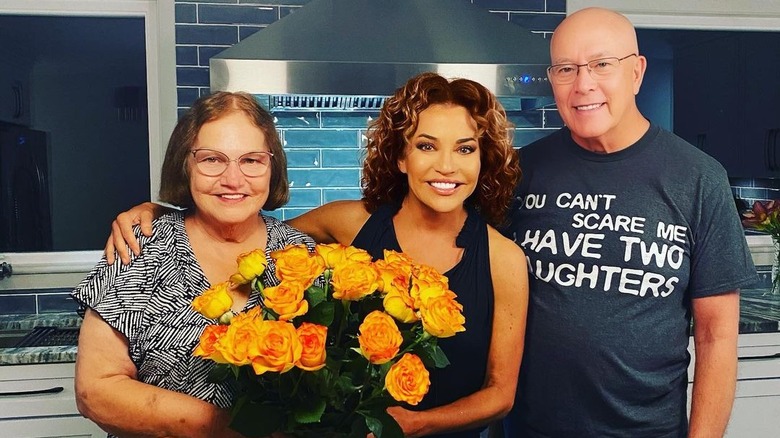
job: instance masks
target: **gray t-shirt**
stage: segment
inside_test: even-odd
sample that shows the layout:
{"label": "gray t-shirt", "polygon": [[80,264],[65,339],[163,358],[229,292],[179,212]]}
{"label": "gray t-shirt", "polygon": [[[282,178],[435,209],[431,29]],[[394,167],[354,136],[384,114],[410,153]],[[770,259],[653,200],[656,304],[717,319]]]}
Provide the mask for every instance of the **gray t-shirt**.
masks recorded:
{"label": "gray t-shirt", "polygon": [[508,235],[524,248],[529,265],[530,302],[525,349],[515,407],[507,422],[510,437],[606,437],[610,436],[685,437],[687,432],[686,395],[691,300],[747,286],[757,279],[724,169],[718,162],[671,133],[653,125],[636,144],[614,154],[594,154],[576,145],[567,127],[519,151],[523,173]]}

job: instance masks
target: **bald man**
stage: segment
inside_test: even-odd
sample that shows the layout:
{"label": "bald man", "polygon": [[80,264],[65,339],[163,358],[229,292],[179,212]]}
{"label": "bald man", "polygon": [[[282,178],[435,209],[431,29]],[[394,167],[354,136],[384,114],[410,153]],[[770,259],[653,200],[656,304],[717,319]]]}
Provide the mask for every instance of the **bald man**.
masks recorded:
{"label": "bald man", "polygon": [[[607,9],[591,8],[572,13],[556,28],[551,41],[551,65],[548,71],[558,109],[567,127],[520,150],[523,173],[510,232],[526,252],[531,283],[526,343],[515,407],[505,423],[507,437],[718,437],[724,434],[734,397],[739,310],[739,290],[757,279],[724,169],[717,161],[643,117],[635,102],[648,62],[639,52],[635,30],[627,18]],[[689,356],[686,349],[692,331],[696,353],[690,427],[686,411]]]}

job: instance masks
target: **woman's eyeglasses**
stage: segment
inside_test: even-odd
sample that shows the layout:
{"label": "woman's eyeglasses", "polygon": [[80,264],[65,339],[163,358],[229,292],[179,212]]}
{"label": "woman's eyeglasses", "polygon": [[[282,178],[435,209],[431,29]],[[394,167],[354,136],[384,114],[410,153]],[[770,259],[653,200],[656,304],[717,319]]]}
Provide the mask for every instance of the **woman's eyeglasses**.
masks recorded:
{"label": "woman's eyeglasses", "polygon": [[274,153],[264,151],[250,152],[242,155],[235,159],[231,159],[223,153],[215,150],[200,148],[191,151],[197,168],[199,172],[206,176],[220,176],[225,172],[231,162],[236,162],[244,175],[248,177],[256,177],[263,176],[270,169],[271,159]]}

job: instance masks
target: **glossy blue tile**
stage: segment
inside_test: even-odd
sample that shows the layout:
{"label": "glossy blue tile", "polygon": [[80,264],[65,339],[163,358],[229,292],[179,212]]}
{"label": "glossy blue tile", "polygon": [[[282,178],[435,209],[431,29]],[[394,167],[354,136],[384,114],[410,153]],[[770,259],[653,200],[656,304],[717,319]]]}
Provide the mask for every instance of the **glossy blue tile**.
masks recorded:
{"label": "glossy blue tile", "polygon": [[335,149],[327,149],[322,151],[322,167],[327,168],[350,167],[358,167],[362,166],[362,149],[349,149],[345,150]]}
{"label": "glossy blue tile", "polygon": [[534,31],[553,31],[558,25],[565,18],[565,14],[538,14],[516,13],[510,13],[509,21],[513,23],[517,24],[526,29]]}
{"label": "glossy blue tile", "polygon": [[254,34],[263,29],[264,27],[257,26],[253,26],[241,25],[239,28],[239,41],[242,41]]}
{"label": "glossy blue tile", "polygon": [[290,200],[286,206],[292,208],[308,207],[311,208],[321,205],[322,201],[322,189],[302,189],[290,188]]}
{"label": "glossy blue tile", "polygon": [[273,113],[275,123],[278,128],[316,128],[320,127],[320,121],[318,117],[319,113],[317,112],[307,112],[303,111],[299,112],[289,111],[277,111]]}
{"label": "glossy blue tile", "polygon": [[514,135],[513,146],[518,147],[522,147],[527,145],[554,132],[553,130],[531,129],[532,130],[521,129],[516,130]]}
{"label": "glossy blue tile", "polygon": [[284,214],[283,209],[277,209],[273,211],[268,211],[264,210],[263,212],[265,215],[273,217],[279,220],[283,220],[284,218]]}
{"label": "glossy blue tile", "polygon": [[508,116],[509,121],[513,123],[518,128],[543,128],[543,113],[540,111],[525,111],[523,112],[517,112],[509,113]]}
{"label": "glossy blue tile", "polygon": [[296,217],[311,210],[311,208],[286,208],[282,209],[283,216],[283,220],[288,220]]}
{"label": "glossy blue tile", "polygon": [[222,52],[228,48],[230,48],[226,46],[198,46],[198,51],[199,65],[206,67],[208,67],[210,58]]}
{"label": "glossy blue tile", "polygon": [[198,48],[193,46],[176,46],[176,64],[181,66],[182,65],[198,65]]}
{"label": "glossy blue tile", "polygon": [[769,192],[767,189],[759,188],[740,188],[740,197],[744,198],[763,199],[772,199],[769,194]]}
{"label": "glossy blue tile", "polygon": [[236,0],[176,0],[176,3],[186,2],[187,3],[233,3],[233,4],[237,3]]}
{"label": "glossy blue tile", "polygon": [[18,294],[6,294],[0,295],[0,314],[36,314],[36,304],[35,295],[31,294]]}
{"label": "glossy blue tile", "polygon": [[292,188],[332,187],[353,188],[359,187],[359,169],[314,169],[306,170],[292,169],[288,171],[288,178]]}
{"label": "glossy blue tile", "polygon": [[184,87],[177,87],[177,97],[178,107],[191,106],[194,101],[200,97],[200,88]]}
{"label": "glossy blue tile", "polygon": [[359,147],[359,131],[355,130],[333,130],[311,129],[307,130],[301,129],[289,129],[284,132],[285,147]]}
{"label": "glossy blue tile", "polygon": [[37,296],[38,308],[38,313],[48,313],[72,311],[76,311],[79,307],[76,301],[72,299],[68,293],[59,293],[55,294],[40,294]]}
{"label": "glossy blue tile", "polygon": [[566,13],[566,0],[546,0],[546,12],[559,12]]}
{"label": "glossy blue tile", "polygon": [[473,4],[482,8],[490,10],[513,11],[532,11],[543,12],[545,9],[545,0],[472,0]]}
{"label": "glossy blue tile", "polygon": [[378,115],[379,111],[362,112],[364,111],[352,112],[332,112],[328,111],[321,114],[323,128],[324,127],[341,128],[366,128],[371,120],[376,119]]}
{"label": "glossy blue tile", "polygon": [[320,157],[320,151],[316,149],[308,149],[306,150],[287,150],[285,151],[287,158],[288,168],[303,168],[322,167],[322,163]]}
{"label": "glossy blue tile", "polygon": [[277,7],[265,5],[261,6],[227,5],[211,5],[203,4],[198,6],[198,22],[206,24],[244,24],[267,25],[275,21],[278,16],[278,12]]}
{"label": "glossy blue tile", "polygon": [[360,189],[323,189],[323,199],[324,203],[327,203],[338,200],[357,200],[361,199],[362,193]]}
{"label": "glossy blue tile", "polygon": [[197,23],[197,6],[193,4],[189,4],[177,3],[175,6],[175,23]]}
{"label": "glossy blue tile", "polygon": [[177,81],[178,85],[183,86],[187,85],[194,86],[209,86],[209,69],[204,67],[177,67],[176,69]]}
{"label": "glossy blue tile", "polygon": [[285,5],[296,5],[301,6],[307,4],[312,0],[280,0],[271,2],[267,0],[238,0],[238,4],[253,4],[266,5],[270,3]]}
{"label": "glossy blue tile", "polygon": [[221,25],[211,25],[207,26],[201,25],[185,25],[175,25],[176,44],[195,44],[218,45],[220,44],[229,45],[235,44],[238,40],[237,26]]}

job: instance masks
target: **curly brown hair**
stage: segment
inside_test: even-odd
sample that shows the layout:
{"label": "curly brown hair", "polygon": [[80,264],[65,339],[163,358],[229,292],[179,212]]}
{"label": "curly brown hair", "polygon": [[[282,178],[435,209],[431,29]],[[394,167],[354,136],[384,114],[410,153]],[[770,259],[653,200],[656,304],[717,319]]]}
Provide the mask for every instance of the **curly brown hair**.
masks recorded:
{"label": "curly brown hair", "polygon": [[466,79],[455,79],[451,81],[435,73],[423,73],[412,78],[384,102],[378,118],[369,125],[367,137],[366,153],[361,180],[364,206],[371,213],[380,205],[390,203],[400,203],[408,192],[408,177],[399,170],[397,162],[403,157],[406,147],[417,128],[419,114],[433,104],[454,104],[465,108],[477,124],[481,166],[478,184],[474,192],[466,201],[480,212],[487,222],[496,227],[503,225],[521,174],[517,153],[512,147],[513,126],[507,119],[505,111],[494,95],[479,83]]}
{"label": "curly brown hair", "polygon": [[289,192],[286,157],[272,117],[252,95],[244,92],[216,92],[199,98],[193,105],[179,120],[169,140],[161,172],[161,184],[159,195],[161,201],[188,208],[194,207],[194,203],[190,190],[190,175],[188,160],[193,145],[202,126],[206,123],[220,118],[232,112],[244,112],[263,133],[267,144],[272,154],[269,196],[262,208],[266,210],[273,210],[286,204],[289,199]]}

